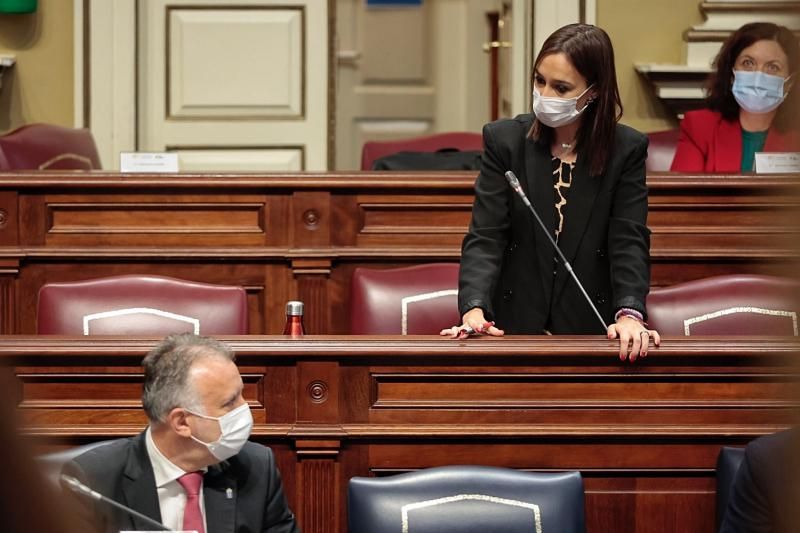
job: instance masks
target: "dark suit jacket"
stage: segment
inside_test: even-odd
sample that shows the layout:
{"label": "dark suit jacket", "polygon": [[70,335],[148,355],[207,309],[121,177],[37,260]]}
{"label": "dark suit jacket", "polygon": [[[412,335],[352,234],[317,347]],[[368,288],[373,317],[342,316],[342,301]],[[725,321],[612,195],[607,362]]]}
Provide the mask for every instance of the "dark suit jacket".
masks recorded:
{"label": "dark suit jacket", "polygon": [[[204,500],[206,513],[207,533],[293,533],[299,531],[284,495],[280,476],[270,449],[249,441],[240,453],[227,461],[210,467],[204,478]],[[93,489],[160,522],[161,518],[154,474],[146,448],[145,433],[135,437],[119,440],[87,452],[65,466],[64,473],[82,480]],[[122,530],[152,530],[146,524],[101,502],[88,502],[81,497],[79,508],[85,523],[84,530],[102,533],[116,533]],[[232,489],[233,499],[228,499],[226,493],[228,488]]]}
{"label": "dark suit jacket", "polygon": [[[462,315],[471,308],[480,307],[509,334],[540,334],[545,327],[556,334],[604,334],[598,320],[563,266],[554,262],[555,252],[529,211],[507,183],[503,173],[510,169],[518,176],[523,188],[551,233],[555,224],[552,164],[549,148],[526,138],[534,116],[527,114],[485,125],[483,132],[485,151],[481,170],[476,182],[472,220],[462,246],[459,295],[459,307]],[[644,313],[646,296],[649,290],[649,231],[646,226],[648,205],[645,177],[645,162],[648,142],[646,136],[626,126],[618,125],[606,172],[599,176],[590,176],[586,157],[578,156],[565,212],[565,224],[558,243],[607,323],[611,323],[616,310],[622,307],[634,308]]]}
{"label": "dark suit jacket", "polygon": [[[724,120],[719,112],[703,109],[686,113],[681,123],[679,142],[671,167],[672,172],[723,172],[740,173],[743,147],[741,126],[738,121]],[[765,152],[797,151],[800,147],[800,141],[796,132],[783,133],[772,127],[768,133],[764,148]]]}
{"label": "dark suit jacket", "polygon": [[746,447],[745,456],[737,474],[720,531],[722,533],[795,533],[800,530],[800,462],[800,435],[796,429],[762,437],[753,441]]}

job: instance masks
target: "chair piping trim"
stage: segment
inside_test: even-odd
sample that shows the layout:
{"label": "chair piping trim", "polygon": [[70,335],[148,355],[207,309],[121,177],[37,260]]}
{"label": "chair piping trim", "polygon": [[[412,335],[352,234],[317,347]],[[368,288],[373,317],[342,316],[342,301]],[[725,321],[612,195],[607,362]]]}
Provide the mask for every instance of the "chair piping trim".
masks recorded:
{"label": "chair piping trim", "polygon": [[417,302],[429,300],[446,296],[458,295],[458,289],[449,289],[410,296],[407,296],[401,299],[401,335],[407,335],[408,327],[408,304]]}
{"label": "chair piping trim", "polygon": [[739,306],[720,310],[710,313],[690,318],[684,320],[684,331],[686,336],[690,336],[690,326],[695,324],[733,314],[742,313],[748,313],[772,316],[789,317],[792,319],[793,331],[794,336],[798,336],[798,324],[796,312],[791,311],[775,310],[756,307]]}
{"label": "chair piping trim", "polygon": [[77,160],[87,165],[90,170],[94,169],[91,159],[87,157],[72,153],[64,153],[56,156],[40,164],[38,168],[40,170],[45,170],[54,164],[60,161],[68,159],[72,159]]}
{"label": "chair piping trim", "polygon": [[192,324],[194,334],[200,334],[200,323],[199,319],[173,313],[153,308],[138,307],[136,308],[130,308],[107,311],[90,314],[83,317],[83,335],[89,335],[89,323],[94,320],[106,318],[110,318],[140,313],[159,316],[164,318],[168,318]]}
{"label": "chair piping trim", "polygon": [[401,510],[402,520],[402,533],[409,533],[408,511],[467,500],[476,500],[524,508],[532,511],[534,520],[535,533],[542,533],[541,517],[538,505],[525,502],[498,497],[480,494],[461,494],[457,495],[407,504],[402,506]]}

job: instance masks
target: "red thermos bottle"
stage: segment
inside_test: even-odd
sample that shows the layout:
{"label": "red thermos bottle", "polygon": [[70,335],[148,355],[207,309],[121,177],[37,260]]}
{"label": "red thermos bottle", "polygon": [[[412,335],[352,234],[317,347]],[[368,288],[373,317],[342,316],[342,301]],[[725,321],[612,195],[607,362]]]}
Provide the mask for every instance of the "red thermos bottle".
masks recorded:
{"label": "red thermos bottle", "polygon": [[285,335],[290,335],[293,337],[299,337],[304,335],[303,317],[304,309],[304,304],[300,301],[288,301],[286,307],[286,324],[283,333]]}

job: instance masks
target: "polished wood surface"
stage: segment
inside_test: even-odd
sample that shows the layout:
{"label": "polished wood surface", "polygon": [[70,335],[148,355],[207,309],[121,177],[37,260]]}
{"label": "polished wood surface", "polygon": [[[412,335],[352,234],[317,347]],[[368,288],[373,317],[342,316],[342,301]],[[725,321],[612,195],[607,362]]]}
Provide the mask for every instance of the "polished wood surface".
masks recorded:
{"label": "polished wood surface", "polygon": [[[270,175],[124,175],[109,173],[36,173],[0,174],[0,333],[35,333],[37,291],[46,282],[69,281],[126,273],[159,274],[203,282],[244,285],[248,294],[251,334],[281,333],[285,301],[298,298],[306,302],[306,331],[312,333],[346,334],[349,330],[349,282],[354,268],[361,266],[380,268],[439,261],[457,262],[471,211],[475,173],[345,173]],[[794,223],[784,220],[787,212],[798,203],[792,193],[800,182],[798,176],[703,176],[656,174],[649,177],[653,285],[661,286],[717,274],[744,272],[780,273],[793,253]]]}
{"label": "polished wood surface", "polygon": [[[297,340],[279,336],[223,337],[234,347],[256,423],[253,438],[274,448],[291,502],[307,533],[346,531],[346,482],[351,476],[377,476],[447,464],[485,464],[540,471],[581,470],[585,481],[588,532],[712,532],[714,519],[714,465],[720,445],[743,445],[755,436],[773,432],[793,423],[796,373],[793,363],[797,340],[772,338],[669,338],[645,360],[636,364],[619,363],[614,343],[600,337],[517,337],[455,341],[433,337],[307,337]],[[138,433],[146,423],[140,408],[141,358],[158,340],[147,338],[11,336],[0,338],[0,363],[14,365],[19,385],[20,409],[28,434],[47,438],[48,446],[61,446]]]}

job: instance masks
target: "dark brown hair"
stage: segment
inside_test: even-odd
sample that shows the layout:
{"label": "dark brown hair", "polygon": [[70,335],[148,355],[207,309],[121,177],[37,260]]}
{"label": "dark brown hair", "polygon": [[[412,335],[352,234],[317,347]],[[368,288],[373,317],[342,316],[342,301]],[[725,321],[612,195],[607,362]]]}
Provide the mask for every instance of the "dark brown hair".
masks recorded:
{"label": "dark brown hair", "polygon": [[[738,120],[740,108],[732,93],[733,73],[736,60],[743,50],[761,40],[776,41],[787,55],[790,74],[794,74],[800,65],[800,52],[796,38],[788,28],[771,23],[757,22],[744,25],[731,35],[723,44],[714,62],[716,69],[710,76],[707,83],[709,94],[706,102],[710,109],[717,111],[727,120]],[[773,122],[778,129],[784,131],[792,126],[797,117],[800,92],[792,88],[780,106]]]}
{"label": "dark brown hair", "polygon": [[[575,23],[565,26],[555,31],[544,43],[534,63],[531,81],[533,85],[538,66],[546,56],[563,52],[575,69],[582,75],[597,94],[593,102],[588,105],[582,114],[582,121],[577,134],[575,150],[584,150],[589,157],[589,170],[591,175],[600,175],[605,171],[614,143],[616,124],[621,117],[623,110],[616,78],[613,47],[610,38],[604,30],[592,25]],[[549,145],[552,139],[553,132],[551,128],[535,120],[528,136],[536,142]]]}

